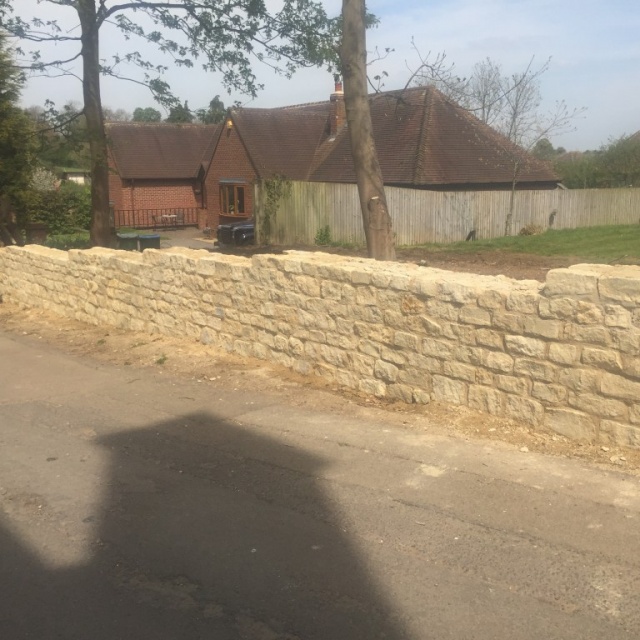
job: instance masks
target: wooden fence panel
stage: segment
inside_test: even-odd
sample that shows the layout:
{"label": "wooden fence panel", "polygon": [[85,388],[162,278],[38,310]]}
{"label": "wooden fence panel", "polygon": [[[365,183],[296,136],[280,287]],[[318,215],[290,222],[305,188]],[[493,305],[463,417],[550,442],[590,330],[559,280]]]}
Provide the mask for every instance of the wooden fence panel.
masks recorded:
{"label": "wooden fence panel", "polygon": [[[441,192],[391,187],[385,188],[397,246],[415,245],[433,242],[445,243],[463,240],[475,228],[477,238],[503,237],[512,194],[508,191]],[[292,244],[313,245],[318,231],[328,225],[333,242],[364,244],[365,240],[356,185],[346,184],[292,182],[290,196],[282,201],[272,224],[271,241],[276,244]],[[514,235],[527,225],[536,225],[545,228],[565,229],[610,224],[636,224],[640,222],[640,189],[625,188],[619,189],[517,191],[515,195],[512,228]],[[256,203],[260,203],[261,185],[256,184]],[[259,225],[260,207],[256,206],[256,218]]]}

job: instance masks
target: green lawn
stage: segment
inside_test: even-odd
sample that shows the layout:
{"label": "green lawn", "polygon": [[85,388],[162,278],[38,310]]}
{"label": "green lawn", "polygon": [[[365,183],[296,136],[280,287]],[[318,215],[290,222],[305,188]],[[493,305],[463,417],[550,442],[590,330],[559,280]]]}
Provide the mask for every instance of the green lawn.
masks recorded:
{"label": "green lawn", "polygon": [[441,251],[465,253],[484,251],[499,251],[525,253],[546,256],[573,256],[593,260],[602,260],[606,261],[628,257],[640,258],[640,225],[621,225],[583,228],[572,230],[550,230],[538,235],[505,237],[489,240],[481,240],[448,244],[435,244],[421,245],[430,251],[435,252]]}

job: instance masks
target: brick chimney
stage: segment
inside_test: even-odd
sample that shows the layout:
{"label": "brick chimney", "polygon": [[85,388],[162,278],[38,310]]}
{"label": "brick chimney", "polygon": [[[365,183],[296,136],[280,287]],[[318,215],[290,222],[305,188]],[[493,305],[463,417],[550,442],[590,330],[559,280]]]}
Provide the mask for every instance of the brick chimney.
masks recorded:
{"label": "brick chimney", "polygon": [[346,123],[346,112],[344,98],[343,86],[341,80],[336,79],[335,84],[335,90],[330,97],[330,137],[333,139]]}

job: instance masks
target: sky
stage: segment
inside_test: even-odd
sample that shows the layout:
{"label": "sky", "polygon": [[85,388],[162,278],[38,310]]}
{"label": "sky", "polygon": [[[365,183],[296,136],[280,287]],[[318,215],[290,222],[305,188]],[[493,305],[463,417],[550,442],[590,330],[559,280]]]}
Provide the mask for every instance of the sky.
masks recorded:
{"label": "sky", "polygon": [[[370,0],[367,6],[380,20],[379,25],[367,33],[368,51],[394,49],[388,56],[370,67],[371,76],[386,71],[384,90],[401,89],[420,62],[412,41],[422,56],[444,53],[459,75],[466,76],[475,64],[489,57],[500,64],[505,74],[523,71],[534,55],[534,66],[551,59],[550,68],[541,78],[542,112],[553,110],[557,101],[563,100],[569,108],[586,109],[573,123],[573,130],[552,138],[552,142],[569,150],[597,149],[611,140],[640,130],[640,4],[637,0],[437,0]],[[229,95],[223,86],[219,75],[196,69],[171,68],[166,76],[174,92],[193,109],[204,107],[218,94],[226,105],[237,101],[251,107],[271,107],[326,100],[333,89],[333,77],[325,69],[304,69],[288,79],[275,75],[273,71],[257,62],[253,70],[265,87],[255,99],[236,93]],[[70,101],[82,102],[81,84],[77,78],[33,78],[29,79],[22,98],[24,106],[41,104],[48,98],[60,105]],[[156,106],[147,89],[129,82],[105,79],[102,86],[103,105],[115,109],[122,108],[131,112],[137,107]],[[72,33],[78,33],[77,18],[73,10],[41,0],[15,0],[16,12],[23,17],[56,18]],[[101,44],[101,55],[108,60],[113,53],[139,49],[134,41],[126,42],[115,32],[104,32]],[[328,15],[338,15],[342,6],[340,0],[323,0]],[[65,54],[65,46],[58,45],[50,51],[43,50],[43,58]],[[166,61],[152,49],[145,54],[159,61]]]}

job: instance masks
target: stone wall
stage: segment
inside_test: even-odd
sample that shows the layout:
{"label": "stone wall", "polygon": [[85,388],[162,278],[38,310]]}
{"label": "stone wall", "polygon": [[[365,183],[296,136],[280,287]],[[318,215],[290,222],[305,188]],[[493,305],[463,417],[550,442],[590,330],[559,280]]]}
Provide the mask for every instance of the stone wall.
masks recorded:
{"label": "stone wall", "polygon": [[0,250],[0,293],[15,303],[43,308],[90,323],[192,338],[240,354],[271,361],[369,394],[420,403],[436,400],[522,421],[578,439],[640,447],[640,267],[584,265],[550,271],[545,283],[456,273],[422,267],[300,252],[244,258],[190,250],[146,251],[142,254],[101,249],[63,252],[33,245],[25,248],[10,247]]}

